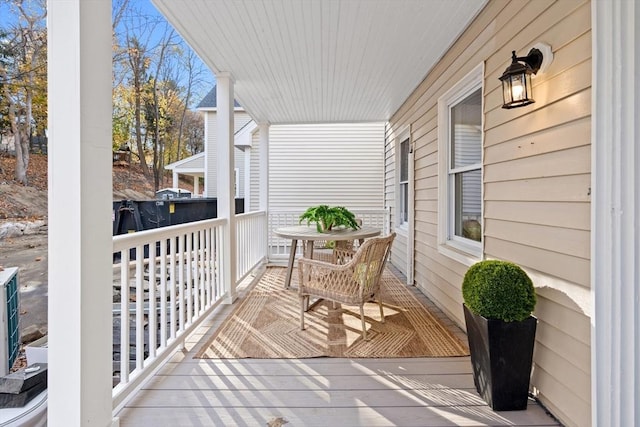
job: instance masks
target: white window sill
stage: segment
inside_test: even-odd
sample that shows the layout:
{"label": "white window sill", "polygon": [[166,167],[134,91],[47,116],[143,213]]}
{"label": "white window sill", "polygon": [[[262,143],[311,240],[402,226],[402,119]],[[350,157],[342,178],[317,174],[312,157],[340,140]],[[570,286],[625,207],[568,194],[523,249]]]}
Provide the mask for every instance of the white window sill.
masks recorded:
{"label": "white window sill", "polygon": [[449,241],[446,243],[438,245],[438,252],[443,255],[453,259],[467,266],[470,266],[481,260],[482,258],[481,250],[477,251],[473,248],[462,247],[462,245],[456,245],[455,242]]}

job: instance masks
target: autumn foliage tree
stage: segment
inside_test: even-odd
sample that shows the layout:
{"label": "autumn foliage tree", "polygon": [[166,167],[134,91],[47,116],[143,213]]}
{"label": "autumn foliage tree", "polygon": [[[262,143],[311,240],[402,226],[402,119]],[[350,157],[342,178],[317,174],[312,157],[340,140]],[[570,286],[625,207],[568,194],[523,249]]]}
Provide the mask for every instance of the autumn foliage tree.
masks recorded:
{"label": "autumn foliage tree", "polygon": [[43,136],[47,125],[47,84],[46,73],[47,45],[45,21],[46,15],[46,5],[44,0],[33,1],[19,0],[5,1],[7,7],[14,13],[15,19],[5,27],[0,29],[0,90],[2,94],[0,98],[0,113],[2,124],[1,134],[14,138],[16,157],[15,179],[24,184],[28,184],[27,171],[29,163],[30,141],[32,136],[37,135]]}
{"label": "autumn foliage tree", "polygon": [[152,178],[156,191],[163,185],[165,165],[191,155],[191,149],[203,148],[203,144],[189,143],[197,134],[203,136],[203,122],[191,118],[190,104],[196,94],[210,90],[202,85],[203,67],[191,50],[187,48],[168,24],[133,7],[129,7],[121,15],[121,25],[114,31],[114,102],[113,125],[114,147],[128,146],[137,156],[145,174]]}
{"label": "autumn foliage tree", "polygon": [[[141,8],[140,3],[127,0],[113,0],[112,28],[113,32],[113,149],[125,147],[135,153],[144,173],[153,181],[157,190],[164,182],[164,166],[203,149],[203,142],[195,139],[203,137],[203,121],[193,117],[200,114],[190,111],[190,104],[212,88],[204,85],[205,67],[163,18],[148,8]],[[29,164],[30,142],[34,136],[45,136],[47,125],[47,61],[46,0],[0,0],[0,11],[2,15],[0,22],[0,134],[15,141],[16,169],[15,180],[27,185],[27,169]]]}

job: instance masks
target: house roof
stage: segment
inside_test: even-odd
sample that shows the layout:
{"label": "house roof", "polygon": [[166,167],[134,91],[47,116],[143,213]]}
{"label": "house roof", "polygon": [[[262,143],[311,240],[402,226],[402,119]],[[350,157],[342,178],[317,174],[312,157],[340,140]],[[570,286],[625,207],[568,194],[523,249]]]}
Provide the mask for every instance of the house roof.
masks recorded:
{"label": "house roof", "polygon": [[188,172],[204,172],[204,157],[205,153],[203,152],[172,163],[165,166],[165,169],[170,170],[174,170],[179,173]]}
{"label": "house roof", "polygon": [[[205,96],[196,107],[198,109],[217,109],[217,86],[214,86]],[[234,99],[234,108],[242,108],[240,104]]]}
{"label": "house roof", "polygon": [[228,73],[234,84],[234,97],[256,122],[274,124],[295,123],[388,121],[485,5],[488,0],[336,0],[332,1],[264,0],[241,2],[234,0],[151,0],[154,4],[215,74]]}

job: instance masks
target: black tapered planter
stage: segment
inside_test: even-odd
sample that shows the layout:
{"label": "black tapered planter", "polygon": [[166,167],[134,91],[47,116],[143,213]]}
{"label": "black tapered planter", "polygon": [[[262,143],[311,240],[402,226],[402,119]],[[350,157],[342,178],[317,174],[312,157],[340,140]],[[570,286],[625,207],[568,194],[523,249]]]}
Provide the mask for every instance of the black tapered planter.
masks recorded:
{"label": "black tapered planter", "polygon": [[521,410],[526,409],[527,405],[537,319],[532,316],[522,321],[516,322],[505,322],[500,320],[488,319],[473,313],[463,304],[475,384],[477,391],[492,409],[498,411]]}

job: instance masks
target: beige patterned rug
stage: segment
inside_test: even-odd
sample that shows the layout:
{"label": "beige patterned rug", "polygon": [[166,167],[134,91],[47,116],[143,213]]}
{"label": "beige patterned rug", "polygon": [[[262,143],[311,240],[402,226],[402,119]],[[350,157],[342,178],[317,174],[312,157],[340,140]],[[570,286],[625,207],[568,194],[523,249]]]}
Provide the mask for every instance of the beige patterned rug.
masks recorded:
{"label": "beige patterned rug", "polygon": [[329,301],[320,301],[312,305],[305,315],[305,330],[300,330],[299,299],[297,292],[297,271],[293,271],[292,286],[287,291],[283,287],[286,272],[285,268],[272,267],[267,269],[264,275],[198,353],[194,358],[300,358],[323,357],[372,358],[468,356],[468,347],[442,325],[434,315],[387,269],[382,278],[382,298],[386,322],[381,324],[378,303],[369,303],[364,307],[369,341],[364,341],[361,335],[361,323],[358,307],[337,304],[335,310]]}

